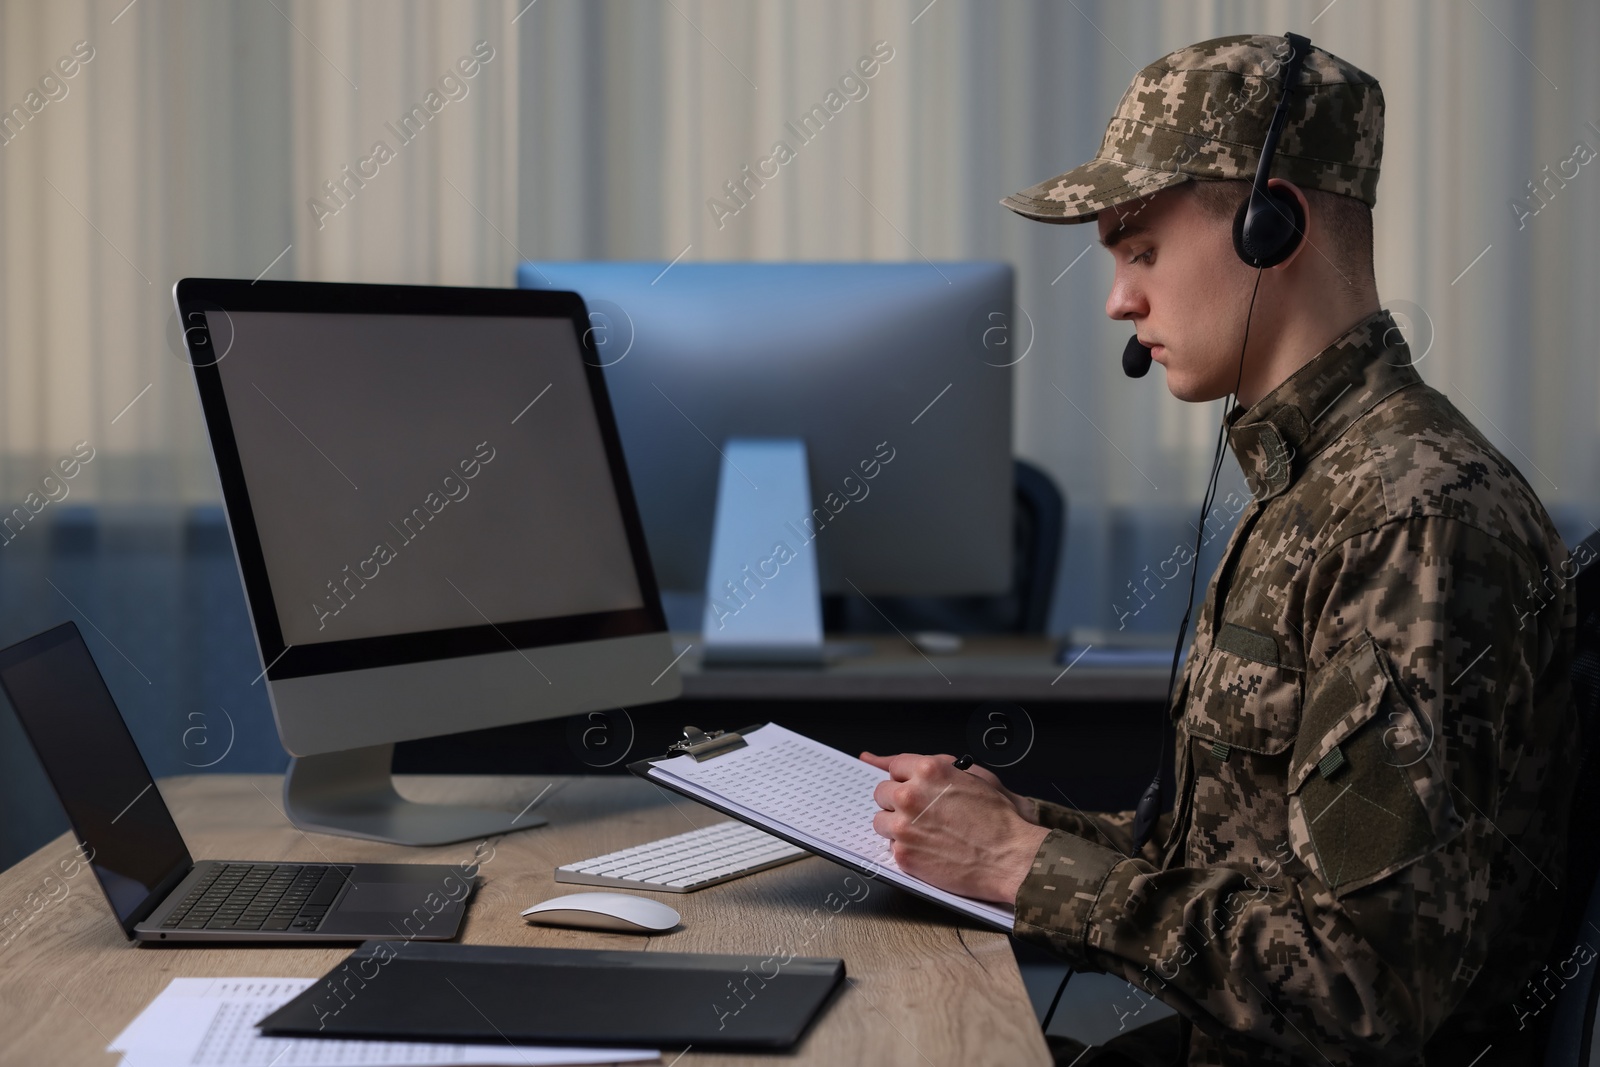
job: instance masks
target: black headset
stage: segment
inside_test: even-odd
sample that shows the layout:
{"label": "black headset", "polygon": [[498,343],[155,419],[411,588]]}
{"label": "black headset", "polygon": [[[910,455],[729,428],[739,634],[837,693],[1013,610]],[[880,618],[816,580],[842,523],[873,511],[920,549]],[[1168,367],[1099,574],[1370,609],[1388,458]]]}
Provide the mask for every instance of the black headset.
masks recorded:
{"label": "black headset", "polygon": [[1282,90],[1263,144],[1249,199],[1240,206],[1234,220],[1233,239],[1236,252],[1247,265],[1260,269],[1272,267],[1287,259],[1301,243],[1306,220],[1297,198],[1286,190],[1268,188],[1270,170],[1287,117],[1290,92],[1297,82],[1310,46],[1309,38],[1290,33],[1285,36],[1292,50],[1284,66]]}
{"label": "black headset", "polygon": [[[1269,189],[1268,182],[1275,153],[1288,115],[1290,93],[1298,81],[1311,45],[1305,36],[1289,33],[1284,36],[1292,51],[1283,66],[1282,90],[1265,137],[1249,198],[1239,206],[1232,227],[1234,248],[1243,262],[1259,271],[1283,263],[1299,246],[1305,230],[1305,217],[1297,198],[1285,189]],[[1214,498],[1222,458],[1227,416],[1225,410],[1206,492],[1203,497],[1194,553],[1188,601],[1180,627],[1171,668],[1164,714],[1170,709],[1184,639],[1192,612],[1205,519]],[[1166,756],[1167,732],[1164,726],[1156,774],[1136,804],[1131,855],[1139,853],[1153,832],[1160,804]],[[1149,370],[1152,352],[1133,337],[1123,353],[1123,368],[1129,377],[1141,377]],[[1251,317],[1248,312],[1240,357],[1240,380]]]}

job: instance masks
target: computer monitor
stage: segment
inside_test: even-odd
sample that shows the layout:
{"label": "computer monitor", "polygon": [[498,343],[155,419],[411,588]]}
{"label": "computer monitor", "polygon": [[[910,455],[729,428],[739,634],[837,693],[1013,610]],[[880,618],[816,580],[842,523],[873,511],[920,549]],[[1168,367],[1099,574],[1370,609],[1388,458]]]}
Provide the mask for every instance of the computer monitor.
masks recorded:
{"label": "computer monitor", "polygon": [[[1010,585],[1013,526],[1012,366],[1028,352],[1028,327],[1013,320],[1013,269],[997,262],[813,263],[538,262],[520,264],[517,282],[526,289],[576,290],[586,302],[655,567],[664,590],[725,591],[724,575],[708,575],[719,481],[729,440],[786,437],[803,441],[809,465],[809,495],[820,529],[813,532],[823,593],[939,595],[1002,592]],[[894,458],[870,481],[863,473],[889,454]]]}
{"label": "computer monitor", "polygon": [[184,279],[174,289],[214,456],[279,737],[294,758],[284,789],[289,816],[300,826],[401,843],[438,844],[538,824],[536,817],[403,801],[394,791],[388,770],[394,742],[673,698],[681,688],[603,377],[581,298],[561,292]]}

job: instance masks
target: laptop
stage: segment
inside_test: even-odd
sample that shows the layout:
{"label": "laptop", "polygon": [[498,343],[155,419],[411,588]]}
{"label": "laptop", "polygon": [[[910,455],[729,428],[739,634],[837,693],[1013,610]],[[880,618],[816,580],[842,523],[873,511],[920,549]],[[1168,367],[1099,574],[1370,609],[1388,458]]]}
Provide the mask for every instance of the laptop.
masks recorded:
{"label": "laptop", "polygon": [[342,942],[381,939],[449,940],[458,933],[473,880],[456,865],[193,860],[75,623],[68,622],[0,651],[0,683],[66,812],[76,838],[127,938],[142,942]]}

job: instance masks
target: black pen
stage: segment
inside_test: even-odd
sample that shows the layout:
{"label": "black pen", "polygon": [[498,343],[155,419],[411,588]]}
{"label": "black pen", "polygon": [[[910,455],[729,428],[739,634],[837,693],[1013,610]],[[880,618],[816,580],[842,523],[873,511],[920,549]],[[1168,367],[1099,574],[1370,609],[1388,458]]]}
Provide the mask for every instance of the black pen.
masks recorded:
{"label": "black pen", "polygon": [[974,757],[969,754],[963,754],[952,763],[955,769],[964,771],[970,768],[975,761]]}

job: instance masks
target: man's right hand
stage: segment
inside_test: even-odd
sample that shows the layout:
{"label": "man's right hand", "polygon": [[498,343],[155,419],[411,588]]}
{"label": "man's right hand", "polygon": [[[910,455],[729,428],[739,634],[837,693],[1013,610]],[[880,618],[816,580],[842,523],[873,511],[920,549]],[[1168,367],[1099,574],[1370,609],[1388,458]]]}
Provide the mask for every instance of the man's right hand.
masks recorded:
{"label": "man's right hand", "polygon": [[[968,768],[967,772],[983,781],[1004,796],[1021,817],[1029,823],[1039,825],[1037,805],[1034,799],[1022,796],[1006,788],[1001,782],[998,777],[986,768],[975,764]],[[862,752],[860,759],[884,770],[888,770],[888,762],[891,757],[882,757],[869,752]],[[947,758],[954,762],[954,757],[941,757]]]}
{"label": "man's right hand", "polygon": [[986,782],[1008,799],[1023,819],[1035,825],[1039,824],[1037,804],[1033,798],[1022,796],[1010,790],[1003,785],[996,775],[986,768],[974,764],[968,771]]}

